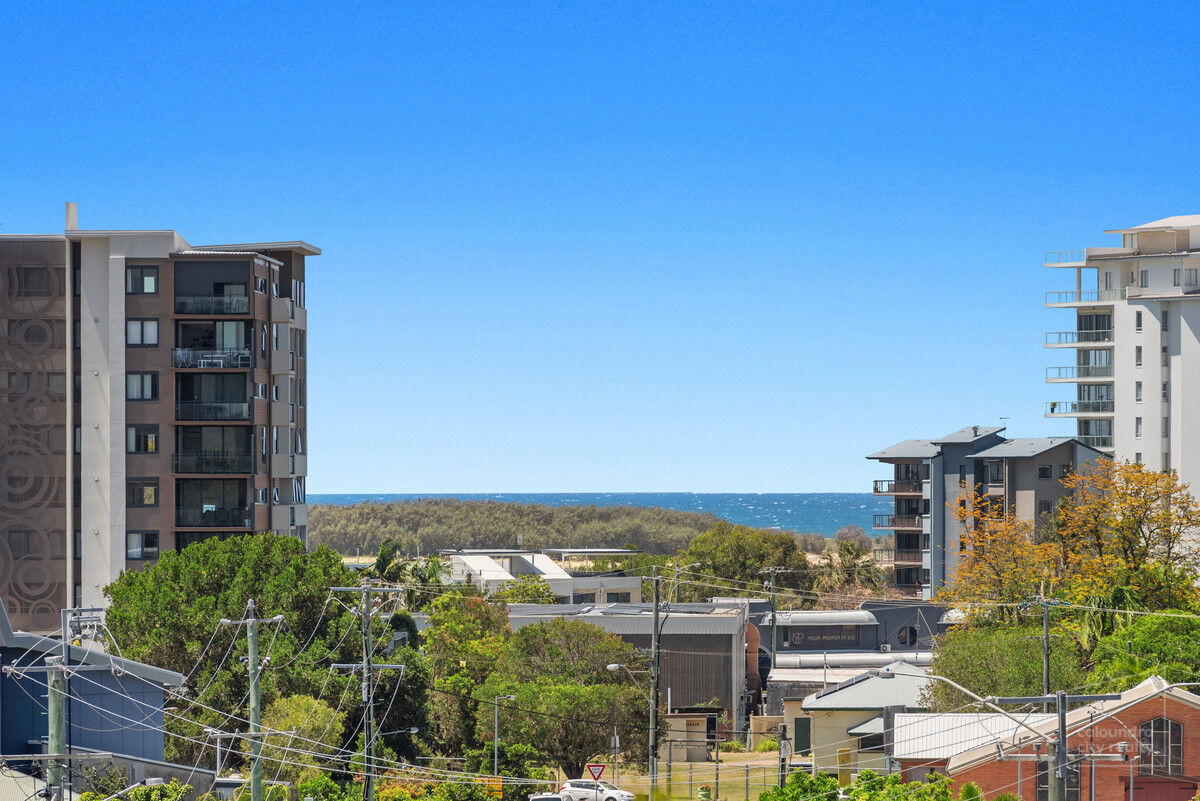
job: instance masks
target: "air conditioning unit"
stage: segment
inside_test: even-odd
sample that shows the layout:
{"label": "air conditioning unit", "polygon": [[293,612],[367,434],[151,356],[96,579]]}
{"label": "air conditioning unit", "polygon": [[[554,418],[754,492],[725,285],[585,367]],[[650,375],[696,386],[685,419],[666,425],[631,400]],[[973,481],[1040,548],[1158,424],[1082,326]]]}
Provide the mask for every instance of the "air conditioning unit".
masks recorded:
{"label": "air conditioning unit", "polygon": [[882,653],[891,653],[892,649],[892,645],[887,643],[879,645],[879,651]]}

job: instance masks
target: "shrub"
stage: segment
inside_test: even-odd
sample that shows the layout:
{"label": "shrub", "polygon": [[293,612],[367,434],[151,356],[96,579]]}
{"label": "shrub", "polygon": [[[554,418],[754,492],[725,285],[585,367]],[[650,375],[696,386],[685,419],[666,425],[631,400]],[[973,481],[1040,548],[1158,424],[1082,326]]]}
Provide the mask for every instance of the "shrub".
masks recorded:
{"label": "shrub", "polygon": [[745,744],[740,740],[731,740],[721,742],[719,746],[720,752],[729,752],[740,753],[746,751]]}
{"label": "shrub", "polygon": [[779,747],[778,740],[773,738],[762,738],[759,742],[754,751],[764,753],[778,751]]}
{"label": "shrub", "polygon": [[960,801],[982,801],[982,795],[981,788],[975,782],[968,782],[961,787],[958,797]]}

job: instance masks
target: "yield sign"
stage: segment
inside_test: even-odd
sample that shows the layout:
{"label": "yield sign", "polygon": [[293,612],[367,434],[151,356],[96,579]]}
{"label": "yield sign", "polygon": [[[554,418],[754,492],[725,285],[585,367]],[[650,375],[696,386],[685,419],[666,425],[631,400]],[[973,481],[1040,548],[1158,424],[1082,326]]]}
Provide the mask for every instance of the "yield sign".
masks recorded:
{"label": "yield sign", "polygon": [[605,764],[589,764],[586,766],[588,771],[594,780],[599,780],[605,768]]}

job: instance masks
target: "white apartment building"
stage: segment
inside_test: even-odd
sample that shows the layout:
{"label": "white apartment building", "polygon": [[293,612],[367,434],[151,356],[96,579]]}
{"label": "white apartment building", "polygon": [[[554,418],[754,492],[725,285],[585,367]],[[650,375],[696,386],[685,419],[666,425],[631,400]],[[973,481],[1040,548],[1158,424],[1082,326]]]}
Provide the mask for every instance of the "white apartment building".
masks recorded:
{"label": "white apartment building", "polygon": [[1072,317],[1064,329],[1046,334],[1046,348],[1063,349],[1062,365],[1046,369],[1046,383],[1066,385],[1061,398],[1046,404],[1046,418],[1074,418],[1078,439],[1119,459],[1142,463],[1151,469],[1174,469],[1183,481],[1200,487],[1200,432],[1186,417],[1187,404],[1200,401],[1200,215],[1175,216],[1129,228],[1104,231],[1121,237],[1120,247],[1090,247],[1083,250],[1046,252],[1044,266],[1074,271],[1074,290],[1046,292],[1045,307],[1070,310]]}

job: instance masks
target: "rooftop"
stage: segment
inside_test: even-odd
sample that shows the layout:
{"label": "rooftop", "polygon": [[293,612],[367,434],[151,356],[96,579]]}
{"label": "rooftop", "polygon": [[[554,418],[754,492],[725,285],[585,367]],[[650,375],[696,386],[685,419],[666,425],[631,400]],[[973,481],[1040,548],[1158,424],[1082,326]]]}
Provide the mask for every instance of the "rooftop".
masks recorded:
{"label": "rooftop", "polygon": [[974,425],[966,426],[948,434],[933,442],[935,444],[968,444],[985,437],[1004,431],[1005,427],[991,427]]}
{"label": "rooftop", "polygon": [[1072,437],[1046,437],[1042,438],[1020,438],[1007,440],[972,455],[977,458],[989,459],[1000,458],[1018,458],[1035,456],[1069,442],[1079,442]]}
{"label": "rooftop", "polygon": [[[1010,738],[1022,728],[1014,721],[998,713],[898,713],[893,723],[894,758],[898,760],[912,760],[933,761],[946,759],[970,749]],[[1018,718],[1034,727],[1055,720],[1054,714],[1027,714]]]}
{"label": "rooftop", "polygon": [[194,246],[194,250],[225,251],[237,251],[241,250],[258,251],[291,251],[300,253],[304,255],[321,255],[321,249],[309,243],[298,240],[290,241],[258,242],[216,245]]}
{"label": "rooftop", "polygon": [[884,449],[867,457],[869,459],[917,459],[932,458],[940,452],[940,448],[930,440],[910,439]]}
{"label": "rooftop", "polygon": [[1104,233],[1135,233],[1153,231],[1170,231],[1200,226],[1200,215],[1176,215],[1124,229],[1113,229],[1104,231]]}
{"label": "rooftop", "polygon": [[801,705],[804,710],[861,709],[882,709],[889,706],[902,706],[912,709],[923,709],[922,693],[930,681],[922,668],[897,660],[888,665],[892,677],[886,678],[874,672],[865,672],[854,678],[806,697]]}

